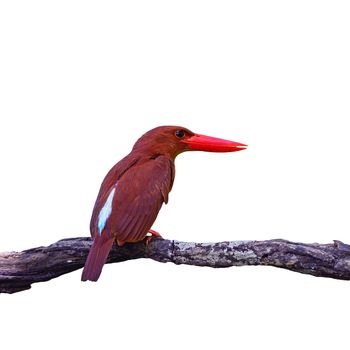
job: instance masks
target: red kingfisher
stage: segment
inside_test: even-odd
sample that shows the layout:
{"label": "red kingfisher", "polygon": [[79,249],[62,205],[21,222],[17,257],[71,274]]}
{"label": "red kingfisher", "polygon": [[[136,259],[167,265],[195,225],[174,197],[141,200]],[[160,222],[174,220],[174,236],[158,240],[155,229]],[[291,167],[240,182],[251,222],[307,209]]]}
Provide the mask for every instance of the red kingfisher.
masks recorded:
{"label": "red kingfisher", "polygon": [[175,168],[174,161],[177,155],[183,152],[195,150],[211,152],[233,152],[246,149],[248,145],[194,133],[188,129],[178,126],[162,126],[153,129],[144,134],[135,144],[130,154],[113,166],[104,179],[100,188],[94,207],[90,224],[90,231],[93,238],[93,243],[84,267],[81,280],[97,281],[114,242],[120,246],[127,242],[135,242],[143,240],[149,232],[152,236],[146,238],[146,242],[151,238],[160,235],[151,228],[163,203],[167,204],[169,192],[171,191],[175,175]]}

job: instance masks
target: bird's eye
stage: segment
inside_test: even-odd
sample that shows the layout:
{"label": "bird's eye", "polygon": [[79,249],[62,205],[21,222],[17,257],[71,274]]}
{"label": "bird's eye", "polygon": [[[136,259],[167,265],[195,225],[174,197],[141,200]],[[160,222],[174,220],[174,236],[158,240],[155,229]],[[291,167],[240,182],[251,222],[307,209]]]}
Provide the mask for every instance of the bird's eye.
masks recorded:
{"label": "bird's eye", "polygon": [[175,136],[179,138],[183,138],[185,134],[184,130],[178,130],[175,132]]}

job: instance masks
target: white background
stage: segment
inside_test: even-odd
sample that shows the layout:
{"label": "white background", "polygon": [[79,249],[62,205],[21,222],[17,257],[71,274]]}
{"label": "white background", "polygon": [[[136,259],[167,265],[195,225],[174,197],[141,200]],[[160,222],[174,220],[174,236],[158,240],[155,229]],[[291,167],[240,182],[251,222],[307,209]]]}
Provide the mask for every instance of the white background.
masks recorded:
{"label": "white background", "polygon": [[[248,150],[231,154],[187,153],[176,159],[177,175],[168,206],[163,207],[154,227],[167,238],[192,241],[283,238],[295,241],[329,243],[335,238],[350,243],[349,97],[350,93],[349,5],[347,1],[74,1],[2,1],[0,7],[0,164],[0,200],[1,218],[0,251],[19,250],[52,243],[62,238],[87,235],[91,211],[102,179],[111,166],[129,152],[137,138],[153,127],[166,124],[184,125],[196,132],[247,143]],[[263,349],[330,348],[347,349],[349,340],[350,282],[317,278],[268,267],[251,267],[216,269],[182,266],[139,260],[106,266],[98,283],[80,283],[80,270],[45,283],[33,285],[31,290],[12,295],[0,295],[0,348],[163,349],[256,348]]]}

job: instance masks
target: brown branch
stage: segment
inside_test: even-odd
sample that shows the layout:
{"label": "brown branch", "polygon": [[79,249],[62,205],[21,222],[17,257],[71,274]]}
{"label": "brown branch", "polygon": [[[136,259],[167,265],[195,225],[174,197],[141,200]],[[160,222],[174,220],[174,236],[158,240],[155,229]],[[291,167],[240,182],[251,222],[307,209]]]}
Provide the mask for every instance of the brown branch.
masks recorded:
{"label": "brown branch", "polygon": [[[350,246],[339,241],[335,241],[331,244],[320,244],[316,243],[308,244],[291,242],[279,239],[263,241],[237,241],[213,243],[197,243],[183,242],[154,238],[147,247],[144,242],[125,245],[121,247],[114,246],[108,258],[108,263],[120,262],[133,259],[148,258],[161,262],[172,262],[176,264],[184,264],[217,268],[224,267],[250,265],[269,265],[316,276],[347,280],[350,280]],[[32,283],[47,281],[83,267],[92,242],[91,238],[72,238],[61,240],[47,247],[40,247],[18,252],[0,253],[0,293],[13,293],[29,289]]]}

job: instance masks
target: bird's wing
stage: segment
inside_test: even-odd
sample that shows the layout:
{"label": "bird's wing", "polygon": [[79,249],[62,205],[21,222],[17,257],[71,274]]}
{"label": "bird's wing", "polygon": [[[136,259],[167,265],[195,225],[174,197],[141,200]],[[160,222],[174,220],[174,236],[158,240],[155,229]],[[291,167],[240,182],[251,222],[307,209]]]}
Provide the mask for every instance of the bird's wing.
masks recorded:
{"label": "bird's wing", "polygon": [[[106,231],[108,235],[112,235],[118,240],[122,242],[131,242],[140,240],[144,238],[154,222],[163,203],[168,201],[168,195],[172,186],[174,175],[174,165],[169,159],[163,156],[162,156],[137,164],[130,168],[118,181],[111,190],[105,206],[100,211],[99,218],[103,217],[107,218],[104,223],[103,231]],[[110,198],[110,203],[107,202]]]}

